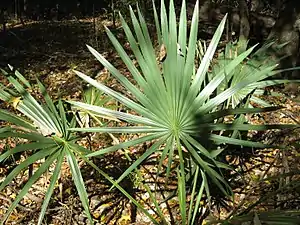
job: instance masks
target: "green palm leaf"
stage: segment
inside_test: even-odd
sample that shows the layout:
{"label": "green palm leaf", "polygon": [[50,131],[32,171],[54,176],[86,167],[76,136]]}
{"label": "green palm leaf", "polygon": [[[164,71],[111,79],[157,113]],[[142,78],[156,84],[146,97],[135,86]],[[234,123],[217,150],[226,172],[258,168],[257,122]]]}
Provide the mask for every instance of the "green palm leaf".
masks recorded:
{"label": "green palm leaf", "polygon": [[[162,161],[169,153],[167,173],[168,175],[174,157],[178,153],[180,161],[178,170],[179,184],[178,194],[182,208],[183,221],[195,221],[195,214],[191,213],[187,215],[184,211],[186,201],[185,190],[186,175],[185,164],[186,158],[191,158],[201,173],[201,189],[194,190],[198,205],[204,191],[209,198],[210,192],[207,179],[209,179],[223,192],[231,196],[232,192],[222,175],[221,170],[229,167],[217,161],[218,153],[214,151],[217,145],[224,143],[262,148],[268,145],[247,140],[236,139],[236,132],[240,130],[253,129],[261,130],[266,129],[293,128],[297,126],[289,126],[265,125],[259,126],[243,124],[239,122],[231,124],[220,124],[215,121],[228,115],[253,113],[276,110],[278,107],[258,109],[244,107],[231,109],[228,101],[235,97],[236,101],[232,106],[234,107],[253,90],[253,84],[261,81],[261,77],[267,78],[274,73],[275,64],[266,66],[249,76],[250,70],[245,70],[243,74],[238,77],[233,76],[253,51],[256,46],[244,50],[234,58],[226,61],[222,66],[215,70],[215,74],[212,78],[208,70],[216,50],[224,29],[226,20],[226,15],[218,27],[207,50],[204,55],[198,68],[196,68],[195,60],[197,41],[199,14],[198,0],[195,7],[190,28],[187,22],[185,1],[182,5],[178,27],[173,0],[171,0],[168,13],[163,0],[160,9],[160,18],[157,14],[154,3],[154,15],[159,45],[164,45],[166,52],[166,59],[160,63],[156,58],[156,48],[152,43],[143,17],[138,8],[137,15],[130,9],[132,28],[125,22],[124,18],[120,16],[123,28],[138,65],[136,66],[113,34],[107,29],[107,34],[120,57],[135,80],[137,85],[133,84],[99,53],[88,45],[90,51],[111,73],[133,97],[129,98],[96,81],[81,72],[75,71],[77,75],[90,84],[123,104],[132,111],[125,113],[79,102],[70,101],[71,105],[96,113],[114,117],[129,123],[128,127],[115,126],[111,127],[78,128],[69,130],[87,132],[130,133],[145,133],[145,135],[137,139],[106,148],[87,155],[89,157],[96,156],[103,156],[103,154],[151,140],[156,142],[126,170],[115,182],[117,184],[127,176],[152,154],[156,152],[162,152],[158,165],[161,169]],[[233,130],[233,136],[223,136],[215,134],[212,130]],[[234,85],[219,88],[230,79],[234,79]],[[212,149],[205,149],[205,143],[211,140],[214,144]],[[182,53],[178,54],[178,47],[181,48]],[[187,149],[187,154],[183,154],[183,149]],[[207,136],[200,137],[204,132]]]}
{"label": "green palm leaf", "polygon": [[0,115],[1,119],[11,124],[5,128],[1,128],[0,138],[7,138],[11,137],[28,140],[28,144],[23,141],[10,151],[6,151],[0,154],[0,162],[4,163],[7,158],[18,153],[30,152],[29,156],[22,161],[11,171],[0,185],[0,190],[2,190],[19,174],[33,164],[40,160],[45,160],[27,182],[7,211],[2,221],[2,225],[17,205],[30,189],[31,185],[36,182],[49,167],[52,163],[56,163],[55,169],[41,209],[41,213],[37,224],[41,224],[55,186],[55,184],[59,177],[62,162],[66,155],[70,165],[74,181],[84,208],[91,224],[93,222],[89,211],[87,197],[79,167],[75,158],[74,152],[81,154],[87,154],[91,152],[75,143],[77,137],[68,129],[76,126],[76,121],[74,117],[70,119],[69,118],[63,104],[60,100],[56,103],[52,101],[45,88],[38,80],[37,82],[38,86],[44,98],[45,103],[41,103],[31,95],[29,89],[31,86],[21,74],[16,71],[14,76],[8,73],[4,73],[15,89],[12,91],[0,84],[0,98],[8,103],[12,103],[15,109],[22,113],[26,120],[10,112],[4,110],[0,110]]}

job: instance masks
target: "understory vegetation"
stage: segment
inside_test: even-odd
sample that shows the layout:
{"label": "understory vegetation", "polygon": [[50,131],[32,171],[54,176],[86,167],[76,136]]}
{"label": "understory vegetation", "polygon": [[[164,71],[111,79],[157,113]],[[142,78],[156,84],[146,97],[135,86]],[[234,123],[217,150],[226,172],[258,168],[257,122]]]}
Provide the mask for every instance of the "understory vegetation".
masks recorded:
{"label": "understory vegetation", "polygon": [[[238,41],[225,42],[227,15],[223,18],[209,41],[199,40],[199,5],[196,1],[191,20],[188,19],[186,2],[182,2],[181,9],[176,11],[173,0],[166,6],[163,0],[159,7],[153,3],[155,29],[149,28],[139,8],[130,8],[126,18],[119,14],[119,29],[102,28],[107,34],[102,43],[106,45],[108,38],[116,54],[97,51],[98,46],[87,45],[88,50],[98,63],[96,75],[82,66],[72,65],[67,69],[70,77],[57,79],[61,86],[55,89],[40,77],[21,73],[11,65],[1,70],[0,101],[0,212],[1,224],[184,224],[279,224],[299,224],[300,217],[299,202],[299,105],[279,92],[280,85],[299,82],[300,80],[279,79],[277,75],[299,69],[297,68],[278,69],[279,59],[271,54],[284,46],[275,46],[273,41],[252,46],[241,35]],[[62,97],[57,92],[72,91],[70,95]],[[69,85],[75,81],[74,90]]]}

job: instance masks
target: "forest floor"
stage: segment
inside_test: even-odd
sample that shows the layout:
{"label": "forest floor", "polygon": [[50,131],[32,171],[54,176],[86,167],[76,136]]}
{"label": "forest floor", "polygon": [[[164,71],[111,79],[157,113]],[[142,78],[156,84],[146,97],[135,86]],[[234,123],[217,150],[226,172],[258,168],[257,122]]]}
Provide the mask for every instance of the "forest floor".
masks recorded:
{"label": "forest floor", "polygon": [[[95,36],[93,19],[52,22],[34,22],[8,29],[6,33],[0,33],[0,67],[5,68],[9,64],[20,70],[28,80],[33,82],[37,76],[46,86],[53,99],[80,99],[85,85],[71,70],[75,69],[81,71],[104,82],[111,87],[124,93],[123,89],[96,60],[86,48],[86,44],[91,45],[111,62],[126,76],[130,78],[130,75],[116,54],[104,32],[103,25],[113,28],[109,20],[103,18],[97,20],[97,31]],[[266,210],[271,209],[300,209],[299,184],[294,184],[299,177],[300,161],[300,135],[299,130],[274,130],[266,132],[250,132],[252,139],[269,144],[276,144],[285,145],[286,149],[228,149],[226,159],[239,172],[230,175],[230,182],[236,195],[233,202],[221,197],[213,198],[214,206],[208,211],[203,208],[203,215],[210,214],[209,218],[224,218],[234,214],[252,209]],[[90,204],[95,221],[99,224],[150,224],[118,190],[109,191],[110,184],[82,163],[82,171],[89,196]],[[87,224],[68,166],[64,164],[60,181],[48,209],[46,216],[47,224]],[[295,96],[300,93],[294,92],[286,92],[276,96],[268,96],[264,97],[271,103],[285,107],[283,110],[250,117],[252,123],[261,124],[266,122],[271,124],[282,123],[300,123],[300,104]],[[7,224],[36,224],[42,201],[48,182],[49,174],[45,174],[32,188],[13,213]],[[117,177],[129,166],[122,152],[118,151],[95,163],[111,173],[111,176]],[[22,186],[28,178],[28,173],[24,172],[5,189],[0,194],[0,217],[11,203]],[[145,206],[150,209],[151,205],[149,197],[134,183],[134,179],[126,179],[122,185],[138,199],[144,202]],[[177,221],[179,213],[176,198],[171,198],[167,203],[162,205],[164,214],[171,219],[170,210],[173,217],[173,225]],[[93,148],[98,149],[112,144],[112,138],[107,135],[98,135],[93,137]],[[142,167],[142,173],[148,176],[150,182],[155,170],[154,160],[158,157],[154,155],[145,162]],[[172,194],[176,189],[176,174],[169,179],[168,186],[162,185],[163,194]],[[8,147],[12,149],[15,145],[14,138],[0,141],[0,152]],[[129,150],[135,159],[150,146],[140,146]],[[8,173],[8,168],[0,164],[0,182]],[[126,44],[123,33],[117,28],[112,31]],[[121,141],[133,138],[133,136],[115,136]],[[164,177],[159,177],[160,183],[165,183]],[[17,160],[12,160],[11,164],[17,164]],[[268,91],[281,90],[279,87]],[[0,107],[5,107],[4,103],[0,102]],[[271,180],[264,179],[268,177],[275,177]],[[280,174],[289,174],[289,176],[280,176]]]}

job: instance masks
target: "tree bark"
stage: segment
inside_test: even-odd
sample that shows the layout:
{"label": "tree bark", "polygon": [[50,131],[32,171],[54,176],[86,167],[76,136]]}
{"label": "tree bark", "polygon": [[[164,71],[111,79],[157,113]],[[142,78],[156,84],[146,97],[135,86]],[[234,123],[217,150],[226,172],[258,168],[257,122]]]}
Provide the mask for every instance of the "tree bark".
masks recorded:
{"label": "tree bark", "polygon": [[28,5],[27,4],[27,0],[24,0],[23,3],[23,11],[26,16]]}
{"label": "tree bark", "polygon": [[111,9],[113,24],[113,28],[116,28],[116,21],[115,8],[115,4],[114,0],[111,0]]}
{"label": "tree bark", "polygon": [[15,18],[17,21],[18,17],[18,4],[19,4],[18,0],[13,1],[15,2],[15,10],[14,8]]}
{"label": "tree bark", "polygon": [[6,30],[6,19],[4,13],[5,15],[5,10],[4,9],[0,9],[0,21],[2,25],[2,31],[5,32]]}
{"label": "tree bark", "polygon": [[145,21],[148,15],[147,14],[147,0],[139,0],[138,3],[143,16],[144,16],[145,19]]}
{"label": "tree bark", "polygon": [[[278,58],[286,57],[280,62],[280,68],[287,68],[296,67],[297,63],[299,47],[299,26],[298,26],[300,19],[300,0],[290,0],[286,2],[285,7],[279,14],[279,16],[276,22],[269,35],[268,39],[276,41],[276,46],[287,43],[285,46],[278,51],[278,49],[275,53]],[[296,70],[292,74],[288,73],[282,74],[286,78],[295,78],[299,79],[300,78]]]}
{"label": "tree bark", "polygon": [[239,36],[239,40],[248,40],[250,32],[249,15],[248,8],[247,4],[245,0],[241,0],[239,1],[240,17],[240,25]]}

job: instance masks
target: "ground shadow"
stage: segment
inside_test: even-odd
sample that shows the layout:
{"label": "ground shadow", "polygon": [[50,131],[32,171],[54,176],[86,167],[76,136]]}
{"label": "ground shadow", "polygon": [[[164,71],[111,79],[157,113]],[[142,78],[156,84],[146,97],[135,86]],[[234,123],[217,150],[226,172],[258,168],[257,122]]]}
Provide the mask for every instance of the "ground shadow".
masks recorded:
{"label": "ground shadow", "polygon": [[105,32],[103,24],[107,25],[117,37],[122,37],[122,29],[113,29],[109,21],[102,21],[102,18],[97,18],[96,23],[93,19],[77,20],[51,21],[33,22],[29,22],[24,25],[16,26],[0,33],[0,68],[8,70],[7,63],[20,71],[29,81],[35,83],[35,78],[39,78],[48,88],[50,95],[56,98],[69,96],[71,98],[78,97],[78,94],[73,94],[79,91],[81,86],[86,84],[82,80],[78,78],[72,70],[75,69],[83,72],[93,78],[104,68],[87,49],[86,44],[90,45],[106,57],[110,61],[116,62],[110,58],[116,58],[113,49]]}

